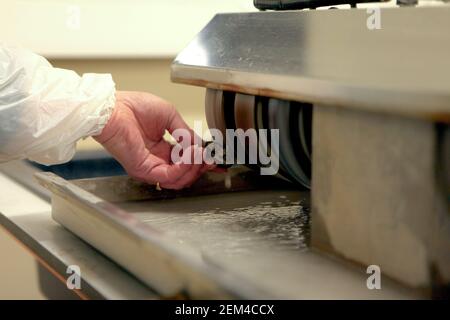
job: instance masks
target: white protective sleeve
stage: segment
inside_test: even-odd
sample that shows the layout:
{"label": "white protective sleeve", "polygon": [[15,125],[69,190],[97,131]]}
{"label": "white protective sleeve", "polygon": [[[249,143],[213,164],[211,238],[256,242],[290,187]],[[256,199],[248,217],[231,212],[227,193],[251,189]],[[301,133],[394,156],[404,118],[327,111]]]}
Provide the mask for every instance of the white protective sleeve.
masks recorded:
{"label": "white protective sleeve", "polygon": [[0,42],[0,162],[26,158],[42,164],[56,164],[69,161],[73,156],[75,152],[76,143],[79,139],[100,133],[111,115],[115,102],[115,85],[110,74],[85,74],[80,77],[74,71],[55,68],[43,57],[21,48],[9,47]]}

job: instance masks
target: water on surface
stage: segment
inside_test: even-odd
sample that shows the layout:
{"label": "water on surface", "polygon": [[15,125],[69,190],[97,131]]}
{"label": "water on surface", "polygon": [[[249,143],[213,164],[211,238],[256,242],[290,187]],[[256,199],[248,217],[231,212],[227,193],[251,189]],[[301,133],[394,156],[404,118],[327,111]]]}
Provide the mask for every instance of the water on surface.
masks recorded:
{"label": "water on surface", "polygon": [[306,249],[309,235],[309,217],[308,210],[304,207],[305,195],[296,191],[259,191],[175,199],[171,200],[126,203],[119,205],[128,211],[136,214],[141,220],[155,228],[164,231],[181,242],[185,242],[211,256],[217,255],[231,257],[242,255],[249,255],[268,250],[295,251]]}
{"label": "water on surface", "polygon": [[[231,285],[239,284],[243,280],[269,293],[271,297],[288,299],[317,298],[324,299],[349,297],[361,299],[373,297],[374,292],[366,289],[366,272],[358,272],[330,259],[315,254],[308,250],[310,233],[309,206],[309,193],[294,191],[272,190],[274,191],[257,191],[205,196],[190,197],[158,201],[140,201],[120,203],[115,204],[132,213],[142,221],[148,224],[154,229],[161,230],[177,241],[181,248],[185,246],[196,249],[205,261],[223,268],[237,277],[229,279]],[[387,296],[393,292],[388,289]]]}
{"label": "water on surface", "polygon": [[303,258],[309,242],[309,209],[305,206],[309,201],[309,194],[296,191],[257,191],[194,197],[157,201],[139,201],[116,204],[127,211],[135,214],[140,220],[169,235],[182,246],[186,245],[199,251],[203,259],[265,288],[275,296],[285,297],[290,296],[298,296],[299,287],[291,284],[304,282],[305,273],[298,265],[299,260]]}

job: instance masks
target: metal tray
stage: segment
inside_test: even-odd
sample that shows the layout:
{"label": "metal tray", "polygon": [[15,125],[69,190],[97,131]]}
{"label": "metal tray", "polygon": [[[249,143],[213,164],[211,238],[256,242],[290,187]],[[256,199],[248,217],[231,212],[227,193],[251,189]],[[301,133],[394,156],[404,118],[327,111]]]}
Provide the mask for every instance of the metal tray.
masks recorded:
{"label": "metal tray", "polygon": [[142,183],[125,176],[85,179],[68,181],[52,173],[36,173],[37,181],[52,192],[52,216],[58,222],[119,264],[154,290],[163,298],[248,298],[403,298],[411,297],[408,291],[388,281],[383,283],[383,290],[368,290],[366,286],[367,276],[363,270],[354,266],[344,264],[308,250],[309,232],[309,192],[296,190],[290,185],[278,179],[261,176],[247,169],[233,168],[227,173],[207,173],[189,189],[179,191],[159,190],[154,186]]}

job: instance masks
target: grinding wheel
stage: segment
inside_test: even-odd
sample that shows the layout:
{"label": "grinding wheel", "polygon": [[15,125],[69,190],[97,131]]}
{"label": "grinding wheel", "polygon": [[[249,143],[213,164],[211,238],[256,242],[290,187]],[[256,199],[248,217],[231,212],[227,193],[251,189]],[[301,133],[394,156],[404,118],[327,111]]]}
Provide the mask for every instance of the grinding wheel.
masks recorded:
{"label": "grinding wheel", "polygon": [[[294,152],[297,162],[304,174],[307,178],[308,183],[310,183],[311,171],[311,161],[303,145],[302,140],[302,135],[305,136],[304,130],[304,126],[303,122],[299,122],[300,117],[303,121],[307,115],[304,111],[306,105],[296,102],[291,102],[290,119],[289,127],[290,133],[290,137],[291,147]],[[307,146],[305,141],[305,145],[307,149]]]}
{"label": "grinding wheel", "polygon": [[[271,136],[270,143],[271,154],[274,154],[279,160],[279,165],[280,171],[282,171],[284,176],[286,176],[290,181],[295,182],[295,179],[286,166],[286,161],[282,158],[281,154],[282,152],[280,144],[281,142],[281,130],[279,130],[280,134],[279,141],[275,141]],[[280,100],[269,99],[268,101],[267,114],[268,130],[275,129],[279,129],[278,124],[276,118],[277,118],[278,102],[276,101],[282,101]],[[276,144],[277,148],[273,148]],[[278,149],[278,153],[274,150]],[[282,107],[287,107],[286,105]]]}
{"label": "grinding wheel", "polygon": [[[255,129],[256,128],[258,132],[258,149],[261,153],[266,155],[270,155],[270,146],[268,132],[267,134],[268,127],[265,127],[264,122],[264,115],[263,108],[267,108],[267,106],[262,104],[264,103],[263,98],[259,97],[258,97],[255,108],[256,116],[255,115],[256,125]],[[264,131],[259,132],[261,131],[258,129],[263,129]],[[265,140],[265,143],[261,142]]]}
{"label": "grinding wheel", "polygon": [[[205,97],[205,113],[207,122],[209,129],[216,129],[220,131],[224,140],[222,141],[226,142],[226,128],[234,129],[234,116],[233,112],[234,108],[234,93],[230,92],[225,92],[221,90],[207,89]],[[228,147],[227,143],[224,152],[220,152],[225,159],[226,150]]]}
{"label": "grinding wheel", "polygon": [[207,89],[205,97],[205,111],[207,123],[209,128],[219,130],[222,134],[225,138],[226,126],[224,112],[224,95],[222,90]]}
{"label": "grinding wheel", "polygon": [[310,159],[310,154],[308,150],[307,150],[305,134],[303,126],[304,121],[303,116],[303,111],[301,107],[300,108],[298,115],[298,135],[300,139],[301,143],[301,146],[306,155],[307,155],[308,159]]}
{"label": "grinding wheel", "polygon": [[[255,96],[238,93],[237,92],[235,96],[234,107],[234,117],[235,125],[236,129],[241,129],[245,132],[249,129],[256,129],[256,124],[255,117],[256,113],[255,100],[256,100]],[[256,148],[257,146],[257,135],[255,135],[255,141],[251,142],[242,137],[238,138],[238,142],[246,151],[245,159],[245,163],[254,169],[258,169],[255,162],[252,166],[249,162],[248,152],[250,143],[253,143]],[[258,159],[257,154],[255,159]]]}
{"label": "grinding wheel", "polygon": [[256,112],[255,104],[255,100],[256,100],[255,96],[238,93],[236,93],[234,107],[234,116],[236,128],[240,128],[244,130],[252,129],[256,128],[255,117]]}
{"label": "grinding wheel", "polygon": [[309,159],[311,160],[312,154],[312,118],[313,106],[310,104],[302,104],[301,121],[299,116],[299,125],[301,125],[301,133],[302,145]]}
{"label": "grinding wheel", "polygon": [[279,129],[279,151],[280,167],[283,167],[295,181],[308,188],[310,187],[310,180],[301,167],[297,159],[291,139],[292,139],[291,128],[291,115],[296,114],[295,120],[297,121],[298,117],[298,107],[295,111],[291,110],[291,102],[272,98],[269,101],[269,122],[271,129]]}
{"label": "grinding wheel", "polygon": [[[262,97],[257,97],[256,102],[256,128],[258,131],[258,148],[262,151],[258,151],[270,157],[271,152],[270,141],[270,130],[268,122],[268,98]],[[292,181],[288,177],[288,175],[281,166],[279,163],[279,168],[278,172],[276,176],[286,181]],[[264,129],[260,133],[259,129]],[[262,143],[264,139],[265,143]]]}

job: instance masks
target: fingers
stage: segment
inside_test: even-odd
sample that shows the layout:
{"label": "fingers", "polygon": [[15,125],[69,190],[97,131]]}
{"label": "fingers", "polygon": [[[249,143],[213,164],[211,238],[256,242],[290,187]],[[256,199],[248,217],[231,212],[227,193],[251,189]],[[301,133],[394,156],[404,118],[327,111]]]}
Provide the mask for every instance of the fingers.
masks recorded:
{"label": "fingers", "polygon": [[176,181],[172,183],[159,183],[162,188],[178,190],[191,186],[203,173],[202,170],[204,166],[202,164],[198,164],[196,165],[191,165],[191,168],[181,177]]}
{"label": "fingers", "polygon": [[141,123],[144,133],[149,140],[155,141],[162,137],[166,130],[174,137],[177,142],[183,141],[182,145],[184,147],[197,144],[198,145],[202,145],[202,139],[192,130],[172,104],[160,98],[150,94],[142,94],[139,105],[133,105],[133,108],[137,114],[138,121]]}
{"label": "fingers", "polygon": [[[161,187],[165,188],[174,189],[180,189],[189,186],[199,178],[205,171],[205,166],[202,162],[195,164],[194,158],[201,157],[202,153],[202,148],[194,146],[187,148],[184,152],[186,153],[183,157],[182,161],[185,161],[184,166],[188,166],[189,170],[187,171],[179,177],[170,176],[172,182],[162,183],[160,182]],[[178,163],[174,165],[179,165]]]}
{"label": "fingers", "polygon": [[178,129],[181,129],[186,130],[186,134],[188,134],[190,138],[189,144],[191,145],[195,145],[196,144],[200,145],[202,144],[202,140],[186,123],[179,113],[174,107],[172,110],[171,116],[170,116],[167,129],[169,133],[173,135],[174,131]]}
{"label": "fingers", "polygon": [[129,174],[140,180],[142,180],[151,183],[157,183],[159,182],[161,186],[172,185],[188,172],[190,171],[193,165],[187,164],[169,164],[165,162],[158,161],[160,159],[151,154],[149,154],[145,164],[144,163],[141,169],[130,171]]}
{"label": "fingers", "polygon": [[144,143],[145,143],[145,147],[149,150],[151,150],[151,153],[165,161],[167,163],[171,163],[171,154],[173,146],[173,145],[164,139],[161,139],[161,140],[157,142],[145,140]]}
{"label": "fingers", "polygon": [[[189,154],[184,156],[183,161],[188,162],[189,163],[179,163],[173,164],[163,163],[159,163],[148,170],[141,168],[139,173],[137,175],[139,179],[153,183],[158,183],[162,188],[178,190],[192,185],[203,173],[214,168],[214,165],[207,165],[203,163],[195,164],[191,164],[195,158],[201,156],[203,149],[198,147],[192,146],[184,151]],[[155,162],[154,156],[150,154],[148,157],[149,158],[148,163]]]}

